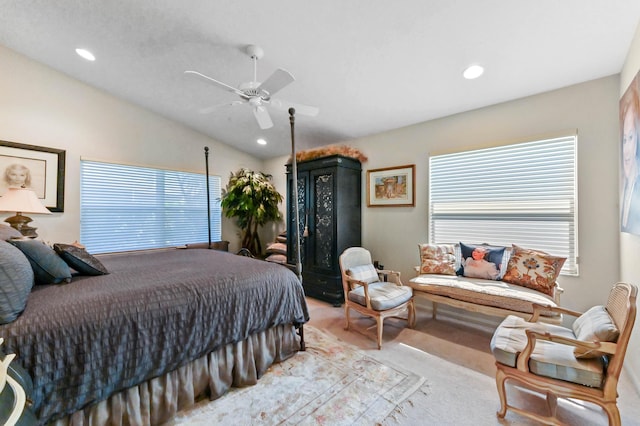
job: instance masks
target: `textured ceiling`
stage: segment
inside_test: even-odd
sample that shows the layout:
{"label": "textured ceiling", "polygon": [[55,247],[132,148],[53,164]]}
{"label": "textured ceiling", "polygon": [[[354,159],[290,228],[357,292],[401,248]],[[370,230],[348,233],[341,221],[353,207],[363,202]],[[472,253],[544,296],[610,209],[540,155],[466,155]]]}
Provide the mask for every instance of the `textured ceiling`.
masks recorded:
{"label": "textured ceiling", "polygon": [[[55,0],[0,0],[0,44],[93,86],[189,126],[217,140],[264,159],[289,153],[290,129],[287,111],[268,108],[275,126],[261,131],[248,105],[220,107],[205,115],[201,109],[238,100],[237,96],[182,72],[194,69],[234,87],[253,78],[253,63],[244,50],[248,44],[261,45],[266,55],[257,63],[258,81],[263,81],[279,67],[290,71],[297,80],[273,96],[287,101],[319,107],[320,113],[315,117],[296,115],[296,141],[301,149],[333,143],[345,143],[352,139],[582,82],[619,73],[640,19],[640,0],[437,0],[404,0],[400,2],[377,0],[327,0],[323,1],[281,0]],[[486,67],[483,77],[469,82],[460,76],[464,68],[475,62]],[[76,47],[89,48],[98,59],[94,62],[83,61],[73,52]],[[268,140],[266,147],[255,144],[258,136]]]}

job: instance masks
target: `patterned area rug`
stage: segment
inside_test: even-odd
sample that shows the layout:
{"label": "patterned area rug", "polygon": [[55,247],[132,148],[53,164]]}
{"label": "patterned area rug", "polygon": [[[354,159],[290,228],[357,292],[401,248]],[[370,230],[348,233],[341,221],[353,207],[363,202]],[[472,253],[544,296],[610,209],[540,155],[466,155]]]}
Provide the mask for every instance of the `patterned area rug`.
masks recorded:
{"label": "patterned area rug", "polygon": [[300,352],[288,360],[272,366],[256,385],[232,390],[222,397],[212,402],[204,401],[187,410],[180,412],[169,425],[199,425],[224,424],[251,425],[366,425],[379,424],[403,401],[419,389],[426,379],[415,374],[383,364],[371,358],[353,346],[308,325],[304,328],[307,352]]}

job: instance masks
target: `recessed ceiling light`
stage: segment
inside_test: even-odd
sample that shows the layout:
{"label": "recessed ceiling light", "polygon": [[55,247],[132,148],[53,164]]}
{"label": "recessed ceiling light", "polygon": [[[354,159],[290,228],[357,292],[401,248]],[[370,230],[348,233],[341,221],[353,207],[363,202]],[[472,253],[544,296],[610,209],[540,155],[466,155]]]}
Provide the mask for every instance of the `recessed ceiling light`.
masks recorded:
{"label": "recessed ceiling light", "polygon": [[464,78],[469,79],[473,79],[477,78],[483,74],[484,70],[483,66],[477,65],[470,65],[463,73]]}
{"label": "recessed ceiling light", "polygon": [[79,48],[78,48],[75,50],[78,55],[87,60],[91,61],[95,61],[96,58],[95,57],[91,52],[85,49]]}
{"label": "recessed ceiling light", "polygon": [[261,138],[260,137],[257,141],[258,144],[262,145],[266,145],[267,143],[267,141],[265,139]]}

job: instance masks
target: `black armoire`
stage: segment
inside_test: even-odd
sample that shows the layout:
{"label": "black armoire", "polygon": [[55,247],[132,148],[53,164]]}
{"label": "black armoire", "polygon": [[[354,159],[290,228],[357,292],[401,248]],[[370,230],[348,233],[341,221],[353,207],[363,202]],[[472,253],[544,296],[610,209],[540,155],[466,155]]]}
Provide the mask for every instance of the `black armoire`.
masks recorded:
{"label": "black armoire", "polygon": [[[340,306],[344,301],[339,264],[339,256],[346,248],[361,245],[361,164],[358,160],[338,155],[297,163],[298,180],[299,222],[299,234],[301,238],[301,252],[303,285],[306,295]],[[295,205],[292,193],[292,167],[289,163],[287,167],[287,222],[287,230],[293,230],[295,221]],[[294,232],[288,232],[287,257],[289,264],[296,265],[296,248],[294,238]]]}

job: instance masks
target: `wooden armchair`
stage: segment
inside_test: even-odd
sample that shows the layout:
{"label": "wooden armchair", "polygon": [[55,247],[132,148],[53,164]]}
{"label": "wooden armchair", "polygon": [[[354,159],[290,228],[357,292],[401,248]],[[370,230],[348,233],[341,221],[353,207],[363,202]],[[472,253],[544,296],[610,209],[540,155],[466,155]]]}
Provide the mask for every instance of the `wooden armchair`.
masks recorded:
{"label": "wooden armchair", "polygon": [[377,325],[377,339],[378,349],[381,349],[384,318],[390,317],[398,317],[405,312],[409,327],[413,328],[415,324],[415,312],[412,288],[403,285],[400,279],[400,272],[388,270],[376,270],[372,264],[370,252],[360,247],[352,247],[345,250],[339,258],[345,299],[346,329],[350,328],[350,308],[364,315],[375,318]]}
{"label": "wooden armchair", "polygon": [[[505,417],[507,409],[545,424],[560,424],[556,416],[557,398],[575,398],[600,405],[606,413],[610,425],[621,425],[617,402],[617,386],[629,340],[636,316],[637,286],[625,283],[618,283],[612,287],[606,306],[596,306],[583,313],[561,308],[553,308],[557,312],[577,317],[571,328],[537,322],[541,310],[549,310],[550,307],[534,306],[534,314],[528,321],[512,316],[507,317],[495,331],[490,348],[496,358],[496,380],[501,406],[497,414],[501,418]],[[505,380],[513,380],[527,388],[545,394],[549,413],[545,416],[508,405],[505,384]]]}

